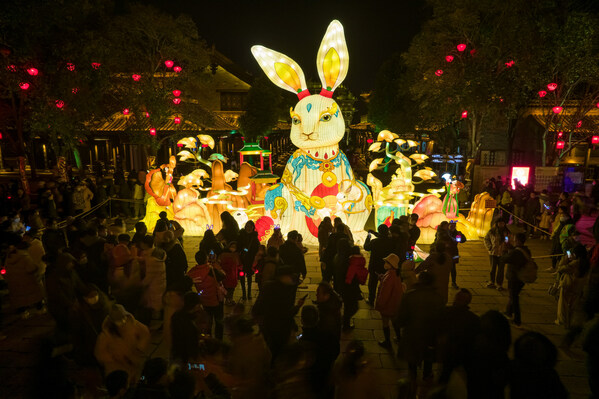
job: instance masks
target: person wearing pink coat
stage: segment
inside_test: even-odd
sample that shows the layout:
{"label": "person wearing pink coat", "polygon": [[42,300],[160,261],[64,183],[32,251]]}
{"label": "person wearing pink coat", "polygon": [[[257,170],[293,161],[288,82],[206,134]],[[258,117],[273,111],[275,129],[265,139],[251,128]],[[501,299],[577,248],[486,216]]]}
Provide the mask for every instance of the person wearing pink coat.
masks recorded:
{"label": "person wearing pink coat", "polygon": [[[389,322],[396,316],[404,290],[401,278],[398,271],[399,265],[399,257],[393,253],[384,258],[384,267],[386,271],[380,278],[380,284],[378,293],[375,302],[375,309],[381,314],[383,326],[383,331],[385,340],[380,342],[379,345],[387,349],[391,349],[390,331]],[[399,331],[396,332],[399,337]]]}

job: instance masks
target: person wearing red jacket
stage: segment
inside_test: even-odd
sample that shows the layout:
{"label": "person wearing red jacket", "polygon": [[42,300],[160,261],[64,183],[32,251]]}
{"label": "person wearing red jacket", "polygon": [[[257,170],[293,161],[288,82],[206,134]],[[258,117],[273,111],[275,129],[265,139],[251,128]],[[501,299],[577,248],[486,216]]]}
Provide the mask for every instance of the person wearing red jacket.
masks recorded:
{"label": "person wearing red jacket", "polygon": [[225,305],[231,306],[235,304],[233,297],[238,281],[239,270],[242,266],[240,257],[237,251],[237,243],[233,241],[229,245],[227,249],[219,256],[219,261],[221,268],[226,275],[223,285],[227,292]]}
{"label": "person wearing red jacket", "polygon": [[[390,331],[389,322],[396,317],[404,290],[404,288],[398,271],[399,265],[399,257],[393,253],[384,258],[384,267],[386,271],[384,275],[380,276],[380,285],[375,304],[375,310],[379,311],[381,315],[383,325],[384,341],[379,342],[380,346],[387,349],[392,349],[392,345],[390,339]],[[399,331],[397,328],[395,333],[399,335]]]}
{"label": "person wearing red jacket", "polygon": [[345,283],[350,285],[355,275],[358,280],[360,284],[365,284],[368,276],[368,271],[365,266],[366,265],[366,261],[363,255],[362,255],[358,246],[352,247],[347,274],[346,273]]}
{"label": "person wearing red jacket", "polygon": [[187,275],[191,278],[200,297],[200,302],[205,310],[210,316],[209,324],[211,332],[214,324],[215,330],[214,336],[218,339],[222,340],[223,336],[223,319],[224,315],[223,306],[223,302],[219,294],[220,282],[225,279],[225,273],[215,268],[208,264],[206,252],[198,251],[195,255],[196,265],[188,271]]}

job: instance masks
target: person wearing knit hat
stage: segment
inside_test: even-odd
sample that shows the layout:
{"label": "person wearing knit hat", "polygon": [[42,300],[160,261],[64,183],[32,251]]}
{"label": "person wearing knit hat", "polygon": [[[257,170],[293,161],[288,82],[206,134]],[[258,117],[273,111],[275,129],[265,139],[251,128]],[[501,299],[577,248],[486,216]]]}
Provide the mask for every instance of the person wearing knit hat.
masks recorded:
{"label": "person wearing knit hat", "polygon": [[114,304],[111,309],[109,314],[103,322],[102,331],[97,338],[94,354],[99,364],[102,365],[105,376],[116,370],[123,370],[128,373],[130,383],[134,383],[138,381],[145,358],[145,353],[150,343],[150,333],[148,328],[143,324],[138,321],[120,304]]}
{"label": "person wearing knit hat", "polygon": [[[386,271],[384,275],[380,276],[380,285],[377,297],[375,303],[375,310],[379,311],[382,317],[383,331],[385,339],[378,344],[382,347],[391,350],[392,348],[390,337],[390,331],[389,322],[394,319],[398,311],[402,296],[404,291],[404,287],[398,270],[399,266],[399,258],[396,254],[392,253],[384,258],[384,267]],[[395,330],[398,337],[400,336],[399,328]]]}

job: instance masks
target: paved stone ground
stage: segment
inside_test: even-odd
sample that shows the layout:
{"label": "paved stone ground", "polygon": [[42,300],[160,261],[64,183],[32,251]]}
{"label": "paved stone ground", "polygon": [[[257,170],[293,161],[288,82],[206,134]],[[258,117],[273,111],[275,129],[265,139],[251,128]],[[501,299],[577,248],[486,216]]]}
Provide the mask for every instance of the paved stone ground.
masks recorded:
{"label": "paved stone ground", "polygon": [[[9,315],[6,319],[4,333],[9,337],[0,343],[0,398],[24,397],[25,393],[36,363],[36,348],[40,338],[51,331],[53,323],[49,315],[40,316],[24,321]],[[397,380],[408,373],[406,365],[396,360],[394,356],[377,345],[377,340],[382,339],[380,315],[361,300],[359,310],[355,317],[356,330],[342,336],[342,351],[351,339],[359,339],[363,340],[371,362],[375,369],[378,381],[384,389],[388,398],[395,397]],[[539,277],[536,283],[525,287],[521,295],[523,329],[512,329],[512,335],[514,340],[526,330],[538,331],[548,336],[558,346],[564,334],[564,328],[553,323],[556,317],[556,301],[545,293],[553,277],[543,270],[549,266],[549,259],[539,259]],[[488,278],[488,257],[481,241],[472,241],[461,245],[461,261],[458,267],[458,285],[471,290],[473,294],[472,310],[477,314],[481,314],[490,309],[504,310],[507,300],[507,293],[484,287]],[[562,380],[570,392],[572,398],[586,398],[589,394],[584,363],[584,353],[580,348],[580,343],[576,343],[571,350],[566,353],[560,349],[557,370]],[[309,293],[308,303],[315,298],[316,285],[321,280],[316,250],[312,247],[307,254],[308,276],[298,294]],[[548,255],[550,247],[548,241],[532,240],[529,244],[534,256]],[[150,354],[154,356],[167,356],[167,348],[162,343],[160,334],[155,334]],[[190,237],[185,239],[185,250],[191,263],[199,242],[199,238]],[[78,373],[74,363],[71,368],[74,376]],[[237,289],[235,298],[239,299],[241,289]],[[248,301],[247,312],[251,308],[252,301]],[[450,297],[456,290],[450,289]]]}

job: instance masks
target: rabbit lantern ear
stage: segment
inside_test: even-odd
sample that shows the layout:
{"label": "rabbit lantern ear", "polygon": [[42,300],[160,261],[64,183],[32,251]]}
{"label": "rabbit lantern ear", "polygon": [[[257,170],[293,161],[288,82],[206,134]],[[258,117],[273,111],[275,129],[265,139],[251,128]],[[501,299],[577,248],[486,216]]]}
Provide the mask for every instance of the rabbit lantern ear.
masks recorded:
{"label": "rabbit lantern ear", "polygon": [[349,62],[349,56],[342,25],[339,21],[333,20],[329,25],[321,43],[317,56],[317,67],[322,86],[321,95],[331,98],[334,90],[340,85],[347,75]]}
{"label": "rabbit lantern ear", "polygon": [[310,94],[307,87],[303,71],[295,61],[283,54],[262,46],[256,45],[251,48],[252,53],[265,73],[273,83],[283,89],[297,94],[300,100]]}

